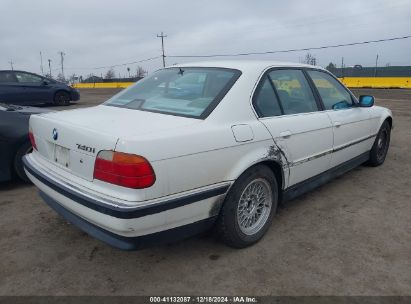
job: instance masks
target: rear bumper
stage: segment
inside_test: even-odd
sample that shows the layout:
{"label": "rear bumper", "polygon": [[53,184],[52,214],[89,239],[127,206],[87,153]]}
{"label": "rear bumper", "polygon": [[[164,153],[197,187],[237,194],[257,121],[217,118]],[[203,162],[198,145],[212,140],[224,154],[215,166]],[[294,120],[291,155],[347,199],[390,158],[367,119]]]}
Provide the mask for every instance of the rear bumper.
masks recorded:
{"label": "rear bumper", "polygon": [[209,218],[190,224],[159,232],[137,237],[126,237],[115,234],[91,223],[66,209],[46,194],[40,191],[40,195],[45,202],[54,210],[68,221],[91,236],[116,248],[123,250],[134,250],[148,247],[152,245],[171,242],[190,237],[211,228],[215,221],[216,217]]}
{"label": "rear bumper", "polygon": [[23,158],[25,169],[28,177],[40,190],[42,198],[55,210],[69,221],[92,236],[120,249],[129,250],[143,247],[147,244],[184,238],[207,228],[217,215],[229,185],[225,184],[210,187],[193,192],[180,194],[176,197],[167,197],[162,200],[139,202],[126,206],[121,202],[105,201],[101,197],[95,196],[63,181],[37,164],[34,158],[30,155]]}

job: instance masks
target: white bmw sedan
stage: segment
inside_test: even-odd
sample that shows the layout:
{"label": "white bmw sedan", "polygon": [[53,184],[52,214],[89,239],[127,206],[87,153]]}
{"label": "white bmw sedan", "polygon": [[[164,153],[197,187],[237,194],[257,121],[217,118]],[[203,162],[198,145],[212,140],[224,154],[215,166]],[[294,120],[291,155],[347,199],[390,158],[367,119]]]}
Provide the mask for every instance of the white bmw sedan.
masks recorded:
{"label": "white bmw sedan", "polygon": [[260,240],[269,228],[279,203],[294,198],[363,163],[378,166],[384,162],[389,145],[392,125],[392,114],[388,109],[375,106],[373,96],[362,96],[358,99],[330,73],[321,68],[307,65],[275,62],[205,62],[173,66],[158,71],[96,107],[36,115],[30,118],[30,137],[35,151],[23,159],[27,175],[40,190],[40,195],[48,205],[69,221],[92,236],[120,249],[129,250],[162,241],[169,242],[178,238],[184,238],[214,226],[216,235],[228,245],[238,248],[246,247]]}

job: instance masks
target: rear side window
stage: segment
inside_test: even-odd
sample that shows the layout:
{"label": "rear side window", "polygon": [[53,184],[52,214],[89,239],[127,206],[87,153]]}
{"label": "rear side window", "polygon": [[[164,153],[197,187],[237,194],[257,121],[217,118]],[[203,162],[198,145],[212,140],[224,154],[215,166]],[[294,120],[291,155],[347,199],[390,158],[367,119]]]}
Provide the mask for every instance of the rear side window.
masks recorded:
{"label": "rear side window", "polygon": [[318,111],[318,107],[314,96],[310,86],[302,71],[300,70],[282,70],[274,70],[268,73],[274,85],[280,100],[285,115],[286,114],[294,114]]}
{"label": "rear side window", "polygon": [[270,79],[265,75],[263,82],[254,98],[254,106],[257,112],[260,117],[267,117],[283,115],[280,107],[279,102],[272,86],[270,83]]}
{"label": "rear side window", "polygon": [[169,68],[158,71],[138,82],[133,86],[114,96],[105,103],[106,105],[167,114],[197,118],[205,118],[225,95],[239,77],[241,72],[237,70],[218,68],[183,68]]}
{"label": "rear side window", "polygon": [[353,103],[351,96],[347,90],[336,80],[328,74],[323,72],[312,70],[307,71],[313,81],[320,95],[326,110],[336,109],[340,109],[352,107]]}
{"label": "rear side window", "polygon": [[10,83],[17,82],[17,81],[13,73],[11,72],[0,72],[0,83]]}

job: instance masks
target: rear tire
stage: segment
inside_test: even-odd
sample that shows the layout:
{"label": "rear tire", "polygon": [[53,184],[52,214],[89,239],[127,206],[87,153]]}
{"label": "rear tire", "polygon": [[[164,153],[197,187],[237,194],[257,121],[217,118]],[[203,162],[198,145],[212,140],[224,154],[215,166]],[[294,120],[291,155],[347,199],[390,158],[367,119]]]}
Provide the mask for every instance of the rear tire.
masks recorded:
{"label": "rear tire", "polygon": [[14,162],[14,168],[16,173],[19,178],[25,182],[29,183],[30,181],[27,176],[24,170],[22,158],[26,155],[32,152],[33,148],[30,142],[25,142],[18,150],[15,157]]}
{"label": "rear tire", "polygon": [[70,97],[69,93],[68,93],[64,91],[59,91],[55,93],[54,100],[54,104],[60,106],[66,106],[70,104]]}
{"label": "rear tire", "polygon": [[384,163],[388,150],[390,142],[390,136],[391,128],[388,122],[389,121],[384,121],[378,133],[372,148],[370,152],[370,158],[368,162],[368,164],[375,167],[380,165]]}
{"label": "rear tire", "polygon": [[272,171],[267,167],[263,165],[257,165],[244,172],[237,180],[232,187],[227,195],[216,224],[215,231],[217,237],[229,246],[236,248],[242,248],[247,247],[255,243],[261,239],[267,231],[270,226],[277,208],[278,200],[278,185],[275,177]]}

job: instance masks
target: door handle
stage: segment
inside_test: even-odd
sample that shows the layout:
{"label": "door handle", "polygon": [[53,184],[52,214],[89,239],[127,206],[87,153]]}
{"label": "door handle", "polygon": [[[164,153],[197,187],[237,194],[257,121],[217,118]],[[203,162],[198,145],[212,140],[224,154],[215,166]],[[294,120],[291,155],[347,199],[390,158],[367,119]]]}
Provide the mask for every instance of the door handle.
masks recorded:
{"label": "door handle", "polygon": [[283,138],[288,138],[292,135],[291,131],[287,130],[288,131],[284,131],[280,133],[280,136]]}
{"label": "door handle", "polygon": [[334,121],[334,126],[338,128],[339,127],[341,126],[341,122],[337,121],[335,123]]}

